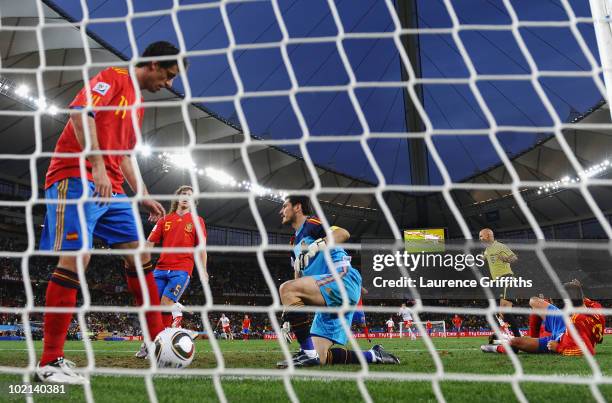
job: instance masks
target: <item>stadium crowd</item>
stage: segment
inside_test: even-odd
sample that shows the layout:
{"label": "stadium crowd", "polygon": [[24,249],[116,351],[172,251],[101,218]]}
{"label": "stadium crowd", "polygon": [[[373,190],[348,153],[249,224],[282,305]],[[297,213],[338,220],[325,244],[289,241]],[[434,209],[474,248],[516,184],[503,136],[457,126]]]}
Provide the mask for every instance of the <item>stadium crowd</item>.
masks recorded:
{"label": "stadium crowd", "polygon": [[[254,256],[244,255],[233,257],[223,254],[211,254],[208,266],[211,290],[214,303],[220,305],[238,304],[247,306],[268,305],[272,302],[271,292]],[[92,305],[107,306],[131,306],[131,297],[123,277],[123,263],[119,258],[108,255],[98,255],[93,258],[86,275]],[[22,273],[22,259],[1,257],[0,262],[0,307],[23,307],[27,302]],[[123,336],[137,336],[141,334],[139,321],[136,315],[120,313],[90,312],[86,316],[89,335],[94,336],[101,333]],[[54,257],[30,257],[27,264],[35,306],[44,306],[44,296],[47,282],[53,267]],[[206,301],[203,286],[196,269],[189,287],[181,299],[186,309],[183,326],[201,333],[204,329],[199,312],[190,312],[189,306],[203,305]],[[489,330],[490,326],[485,317],[480,315],[463,315],[460,307],[488,307],[488,301],[442,300],[427,300],[423,304],[433,306],[457,306],[457,313],[463,318],[462,329],[466,331],[478,331]],[[254,314],[247,311],[242,313],[224,312],[230,319],[233,333],[240,333],[244,313],[251,317],[251,338],[259,338],[273,329],[266,314]],[[275,288],[293,275],[286,267],[286,255],[265,257]],[[386,322],[392,315],[397,325],[401,321],[397,313],[365,313],[370,331],[384,331]],[[447,331],[453,328],[452,315],[427,312],[421,312],[418,318],[422,321],[444,321]],[[0,325],[20,325],[22,320],[20,315],[0,312]],[[364,300],[365,304],[375,306],[399,307],[401,301],[391,300]],[[20,250],[23,245],[18,241],[0,238],[0,247]],[[42,323],[42,314],[34,313],[29,316],[35,335],[39,335],[37,325]],[[80,330],[77,321],[73,320],[68,337],[77,338]],[[210,324],[215,327],[222,312],[209,313]],[[518,316],[521,327],[527,327],[527,317]],[[604,306],[611,306],[611,301],[601,301]],[[518,306],[527,306],[527,301],[521,301]]]}

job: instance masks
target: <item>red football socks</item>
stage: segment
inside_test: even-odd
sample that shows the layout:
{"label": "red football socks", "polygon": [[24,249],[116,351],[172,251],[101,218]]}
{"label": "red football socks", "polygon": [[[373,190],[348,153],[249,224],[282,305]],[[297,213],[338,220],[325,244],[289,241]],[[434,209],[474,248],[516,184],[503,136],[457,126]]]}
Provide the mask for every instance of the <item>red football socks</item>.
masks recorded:
{"label": "red football socks", "polygon": [[[64,346],[66,337],[73,314],[69,313],[46,312],[44,315],[44,325],[43,329],[44,333],[43,350],[40,365],[43,366],[51,362],[64,355]],[[45,307],[61,307],[72,308],[76,306],[77,297],[77,293],[80,287],[77,274],[68,270],[60,268],[56,268],[52,275],[47,287],[46,294]]]}
{"label": "red football socks", "polygon": [[[160,305],[160,299],[155,280],[153,276],[153,266],[150,261],[143,264],[143,268],[149,300],[151,306]],[[126,266],[125,269],[128,288],[133,295],[137,306],[143,305],[143,295],[139,279],[135,267],[130,267]],[[160,311],[150,311],[145,313],[148,328],[151,339],[153,339],[165,328]]]}
{"label": "red football socks", "polygon": [[173,318],[171,313],[167,312],[162,312],[162,322],[165,328],[171,327],[173,322]]}

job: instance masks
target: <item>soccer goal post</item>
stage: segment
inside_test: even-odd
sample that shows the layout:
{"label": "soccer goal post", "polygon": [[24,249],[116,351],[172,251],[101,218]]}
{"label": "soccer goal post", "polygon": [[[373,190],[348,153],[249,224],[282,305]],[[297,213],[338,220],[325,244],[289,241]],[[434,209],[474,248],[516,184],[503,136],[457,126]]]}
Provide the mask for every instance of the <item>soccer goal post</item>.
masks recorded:
{"label": "soccer goal post", "polygon": [[590,7],[592,15],[598,50],[599,52],[608,102],[612,99],[612,42],[611,19],[612,3],[608,0],[589,0]]}
{"label": "soccer goal post", "polygon": [[[407,327],[404,326],[404,322],[399,322],[399,334],[400,338],[406,337],[421,336],[415,323],[411,324],[411,326]],[[446,325],[445,321],[431,321],[431,331],[430,336],[442,337],[446,337]],[[426,331],[426,325],[424,322],[423,327]]]}

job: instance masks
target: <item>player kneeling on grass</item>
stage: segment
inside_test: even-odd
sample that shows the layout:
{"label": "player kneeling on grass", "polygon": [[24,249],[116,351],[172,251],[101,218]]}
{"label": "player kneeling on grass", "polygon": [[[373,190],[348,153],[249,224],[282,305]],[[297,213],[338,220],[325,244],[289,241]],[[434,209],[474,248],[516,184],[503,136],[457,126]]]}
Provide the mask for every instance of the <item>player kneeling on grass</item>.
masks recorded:
{"label": "player kneeling on grass", "polygon": [[[343,345],[347,344],[347,335],[337,314],[324,312],[317,312],[312,323],[307,312],[299,311],[304,306],[320,306],[339,307],[343,302],[339,284],[335,280],[330,270],[334,270],[344,287],[351,306],[355,306],[360,298],[362,281],[360,273],[350,265],[350,258],[344,249],[335,247],[329,251],[335,266],[329,269],[323,251],[327,243],[326,233],[321,223],[317,218],[309,216],[311,212],[309,198],[299,196],[289,196],[285,200],[280,212],[282,223],[291,225],[296,232],[292,242],[294,247],[292,256],[295,278],[282,284],[280,288],[280,294],[285,310],[282,318],[289,323],[300,345],[300,349],[291,360],[295,367],[317,366],[324,364],[358,364],[359,360],[356,352],[342,348],[331,348],[334,344]],[[399,363],[398,359],[384,350],[381,346],[377,345],[363,353],[366,363]],[[336,227],[331,227],[334,243],[344,243],[350,236],[346,230]],[[352,321],[353,311],[349,311],[344,316],[348,327]],[[290,364],[286,361],[277,362],[277,367],[286,369]]]}
{"label": "player kneeling on grass", "polygon": [[[556,353],[569,356],[578,356],[584,353],[572,337],[570,331],[566,326],[563,316],[559,315],[542,315],[545,328],[551,335],[537,338],[528,336],[516,337],[509,340],[509,345],[521,351],[532,353]],[[595,344],[603,342],[603,331],[605,323],[605,317],[598,313],[577,313],[572,315],[570,319],[578,334],[591,354],[595,354]],[[576,279],[563,285],[574,307],[599,309],[601,305],[594,301],[584,298],[581,285]],[[540,297],[531,297],[530,304],[533,309],[544,310],[548,312],[559,312],[559,308]],[[506,353],[503,345],[487,344],[480,347],[483,352],[489,352]]]}
{"label": "player kneeling on grass", "polygon": [[[157,263],[154,274],[161,305],[172,306],[172,312],[162,312],[162,320],[165,327],[180,327],[183,315],[182,311],[183,307],[179,302],[190,281],[194,265],[194,254],[190,252],[167,252],[163,251]],[[163,248],[190,248],[197,247],[200,242],[192,215],[189,199],[193,194],[193,189],[189,186],[185,185],[178,188],[174,193],[180,198],[172,202],[170,212],[158,221],[148,237],[147,246],[151,247],[161,243]],[[208,281],[207,276],[207,254],[205,250],[200,253],[203,266],[204,282]],[[205,223],[202,217],[198,217],[200,227],[203,233],[202,243],[205,247],[207,235]],[[148,354],[144,342],[135,356],[139,358],[146,358]]]}

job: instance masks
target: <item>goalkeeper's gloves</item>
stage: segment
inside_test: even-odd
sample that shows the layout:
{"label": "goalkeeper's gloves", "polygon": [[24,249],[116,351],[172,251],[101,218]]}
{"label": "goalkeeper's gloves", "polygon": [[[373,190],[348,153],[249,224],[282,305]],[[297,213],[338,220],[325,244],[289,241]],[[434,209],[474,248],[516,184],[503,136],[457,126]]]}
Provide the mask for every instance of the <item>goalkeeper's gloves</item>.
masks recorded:
{"label": "goalkeeper's gloves", "polygon": [[304,242],[302,244],[302,252],[296,258],[294,264],[294,271],[300,271],[306,268],[309,264],[311,259],[315,257],[318,252],[322,250],[326,247],[326,242],[325,238],[320,238],[309,244],[307,248]]}

